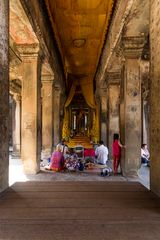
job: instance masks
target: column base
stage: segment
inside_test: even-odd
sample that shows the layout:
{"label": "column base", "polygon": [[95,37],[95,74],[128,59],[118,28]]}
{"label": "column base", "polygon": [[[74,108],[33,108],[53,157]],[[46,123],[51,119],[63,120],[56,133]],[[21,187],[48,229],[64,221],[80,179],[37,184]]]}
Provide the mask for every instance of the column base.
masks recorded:
{"label": "column base", "polygon": [[122,175],[127,178],[131,178],[134,179],[138,178],[138,170],[134,170],[126,171],[122,170]]}
{"label": "column base", "polygon": [[17,152],[12,152],[11,156],[12,156],[13,159],[19,159],[20,157],[20,152],[16,151]]}
{"label": "column base", "polygon": [[41,152],[41,160],[46,160],[51,156],[51,152],[52,152],[50,148],[45,148],[47,149],[43,149]]}

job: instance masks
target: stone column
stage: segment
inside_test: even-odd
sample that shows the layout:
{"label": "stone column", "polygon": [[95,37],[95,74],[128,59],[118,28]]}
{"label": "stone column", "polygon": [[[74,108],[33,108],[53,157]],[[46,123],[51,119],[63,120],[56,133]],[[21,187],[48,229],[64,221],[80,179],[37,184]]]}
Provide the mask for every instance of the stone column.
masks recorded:
{"label": "stone column", "polygon": [[50,75],[42,75],[42,159],[47,159],[50,155],[52,151],[53,139],[53,82],[54,76]]}
{"label": "stone column", "polygon": [[21,154],[24,166],[24,172],[30,174],[34,174],[38,172],[40,168],[41,141],[41,66],[42,66],[39,48],[38,44],[33,44],[28,46],[22,45],[24,46],[19,46],[19,50],[21,54],[22,62],[22,120],[22,139]]}
{"label": "stone column", "polygon": [[120,101],[119,103],[120,91],[120,74],[116,73],[109,74],[108,83],[108,136],[108,145],[109,149],[110,157],[112,156],[112,152],[113,134],[115,133],[119,133],[119,107]]}
{"label": "stone column", "polygon": [[151,66],[150,88],[150,152],[151,156],[150,181],[150,187],[153,192],[160,196],[160,158],[159,156],[160,148],[160,103],[159,105],[160,99],[160,16],[159,12],[160,10],[160,6],[159,1],[155,0],[151,0],[150,3],[150,40]]}
{"label": "stone column", "polygon": [[150,79],[149,68],[149,61],[145,60],[141,61],[141,85],[142,91],[141,89],[142,95],[141,93],[142,97],[142,143],[146,143],[149,147],[149,114],[150,116],[149,109],[149,83]]}
{"label": "stone column", "polygon": [[9,52],[9,2],[8,0],[1,0],[0,3],[0,193],[8,187],[8,180],[9,160],[9,107],[9,60],[8,58]]}
{"label": "stone column", "polygon": [[99,97],[100,109],[100,136],[101,140],[103,140],[105,145],[108,145],[107,138],[107,88],[101,88],[99,89],[98,90]]}
{"label": "stone column", "polygon": [[122,172],[124,176],[137,176],[137,172],[140,166],[140,161],[141,139],[141,89],[140,72],[140,68],[139,59],[141,55],[144,43],[145,43],[144,37],[124,37],[123,41],[124,47],[124,54],[125,60],[124,65],[123,80],[122,78],[123,84],[123,88],[121,93],[123,96],[123,111],[121,105],[121,114],[123,113],[123,116],[121,115],[121,123],[122,143],[126,145],[125,153],[122,152],[122,156],[121,162]]}
{"label": "stone column", "polygon": [[13,134],[13,151],[12,156],[15,157],[20,157],[20,149],[21,133],[21,98],[19,94],[14,94],[15,106],[15,112],[14,117],[15,117],[14,121]]}
{"label": "stone column", "polygon": [[53,120],[54,127],[53,125],[54,129],[54,146],[55,146],[59,143],[61,139],[60,138],[60,104],[61,92],[60,87],[55,85],[54,88],[53,95],[54,101],[53,101],[54,103],[53,108],[54,114],[53,112],[54,118],[54,122]]}

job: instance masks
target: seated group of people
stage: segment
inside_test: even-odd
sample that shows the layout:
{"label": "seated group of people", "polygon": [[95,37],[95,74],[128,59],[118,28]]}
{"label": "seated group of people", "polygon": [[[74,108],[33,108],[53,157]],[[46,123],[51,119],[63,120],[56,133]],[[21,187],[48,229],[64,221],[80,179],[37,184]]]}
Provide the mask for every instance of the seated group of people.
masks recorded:
{"label": "seated group of people", "polygon": [[55,171],[61,171],[66,169],[70,170],[74,170],[79,169],[77,170],[83,171],[84,168],[89,168],[87,169],[93,168],[94,164],[96,163],[101,165],[105,165],[107,163],[108,159],[108,148],[103,145],[103,141],[100,141],[100,143],[96,150],[94,148],[90,149],[84,149],[84,147],[79,144],[74,148],[74,152],[70,153],[67,144],[66,146],[64,140],[61,140],[63,141],[56,146],[56,150],[52,153],[52,155],[50,159],[50,164],[45,168],[47,169]]}
{"label": "seated group of people", "polygon": [[[67,144],[66,146],[64,140],[62,140],[62,142],[57,145],[56,149],[52,154],[50,161],[50,165],[46,168],[55,171],[61,171],[67,169],[71,170],[75,170],[77,169],[81,171],[83,171],[84,167],[92,168],[95,163],[105,166],[107,165],[108,157],[108,148],[104,145],[103,141],[100,141],[98,146],[95,150],[93,149],[84,149],[83,146],[79,145],[80,146],[75,147],[74,151],[71,155],[70,153]],[[150,155],[146,144],[142,144],[141,151],[141,162],[144,163],[148,166],[149,166],[149,159]],[[115,175],[117,173],[117,169],[119,164],[119,161],[114,161],[117,159],[113,159],[113,163],[114,167],[113,167]],[[82,153],[81,158],[79,155],[80,151]],[[113,148],[114,146],[115,140],[113,143]],[[88,158],[90,160],[87,160],[87,156]],[[86,159],[86,161],[83,160]],[[115,167],[116,164],[116,169]]]}

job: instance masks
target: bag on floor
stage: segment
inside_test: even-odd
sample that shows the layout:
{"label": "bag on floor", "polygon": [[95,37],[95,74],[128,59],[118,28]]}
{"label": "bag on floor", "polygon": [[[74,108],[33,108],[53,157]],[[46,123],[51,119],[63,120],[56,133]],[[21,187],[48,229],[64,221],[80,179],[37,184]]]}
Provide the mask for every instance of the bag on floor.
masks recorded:
{"label": "bag on floor", "polygon": [[112,169],[109,167],[105,167],[107,168],[103,168],[101,172],[101,176],[105,177],[106,176],[110,176],[112,172]]}

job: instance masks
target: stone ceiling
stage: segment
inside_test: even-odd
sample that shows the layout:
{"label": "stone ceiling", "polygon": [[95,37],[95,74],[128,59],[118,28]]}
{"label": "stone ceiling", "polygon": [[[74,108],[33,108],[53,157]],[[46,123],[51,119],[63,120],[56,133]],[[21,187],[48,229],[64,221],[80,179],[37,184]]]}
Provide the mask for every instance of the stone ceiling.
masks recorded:
{"label": "stone ceiling", "polygon": [[10,34],[12,38],[16,44],[29,44],[38,43],[37,37],[36,36],[25,13],[23,9],[19,0],[10,0],[10,23],[9,28]]}
{"label": "stone ceiling", "polygon": [[[31,45],[38,44],[39,42],[35,33],[34,32],[30,22],[19,0],[10,0],[10,22],[9,26],[10,40],[10,80],[13,79],[21,79],[19,68],[20,62],[21,64],[20,56],[16,47],[16,46],[21,45]],[[46,59],[45,58],[43,63],[42,70],[42,75],[47,75],[54,76],[54,74],[51,68]]]}
{"label": "stone ceiling", "polygon": [[108,27],[113,5],[114,0],[51,0],[45,0],[54,32],[57,43],[61,54],[62,59],[67,80],[68,87],[70,87],[72,81],[79,79],[80,80],[85,78],[87,82],[93,80],[99,60]]}

